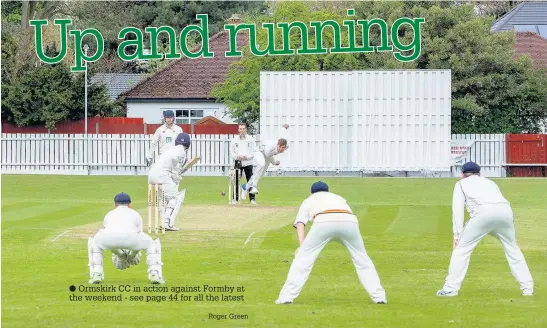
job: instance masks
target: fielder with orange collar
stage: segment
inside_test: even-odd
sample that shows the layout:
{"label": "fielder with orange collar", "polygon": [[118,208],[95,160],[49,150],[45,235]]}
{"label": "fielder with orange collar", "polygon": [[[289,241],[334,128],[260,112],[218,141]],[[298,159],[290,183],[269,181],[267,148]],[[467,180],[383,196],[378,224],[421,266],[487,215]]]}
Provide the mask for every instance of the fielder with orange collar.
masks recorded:
{"label": "fielder with orange collar", "polygon": [[[350,253],[360,281],[363,286],[373,301],[378,304],[387,304],[385,291],[382,286],[374,265],[366,252],[363,240],[360,232],[358,220],[352,212],[345,199],[340,196],[330,192],[327,184],[319,180],[311,186],[311,195],[301,205],[294,226],[297,230],[300,246],[297,250],[285,283],[275,304],[290,304],[298,297],[311,272],[314,264],[321,250],[331,241],[338,241],[347,248]],[[305,226],[309,220],[314,222],[307,236],[305,238]]]}
{"label": "fielder with orange collar", "polygon": [[[509,202],[505,199],[496,183],[490,180],[480,176],[480,166],[473,162],[463,164],[462,172],[463,178],[456,183],[453,193],[453,218],[454,248],[450,262],[448,275],[442,289],[437,292],[437,296],[457,296],[466,274],[469,264],[471,254],[483,237],[489,234],[500,240],[503,247],[512,273],[520,285],[523,296],[533,296],[533,280],[523,254],[517,244],[512,210]],[[470,218],[464,228],[464,212],[466,206],[470,214]]]}

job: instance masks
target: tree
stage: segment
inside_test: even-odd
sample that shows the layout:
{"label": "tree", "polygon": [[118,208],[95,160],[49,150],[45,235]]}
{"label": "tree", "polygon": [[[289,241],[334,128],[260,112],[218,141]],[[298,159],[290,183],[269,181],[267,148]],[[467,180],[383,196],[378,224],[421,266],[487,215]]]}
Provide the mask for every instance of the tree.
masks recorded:
{"label": "tree", "polygon": [[[531,65],[531,60],[524,58],[515,61],[514,46],[515,38],[513,32],[490,33],[490,27],[495,18],[477,16],[472,5],[463,5],[453,2],[391,2],[361,2],[355,7],[356,19],[382,18],[391,26],[395,20],[401,17],[424,17],[426,22],[422,26],[422,50],[415,62],[401,63],[390,53],[365,53],[314,55],[270,56],[259,57],[248,54],[231,68],[225,81],[213,88],[212,96],[227,105],[232,116],[247,123],[255,123],[259,116],[259,75],[261,70],[309,71],[332,70],[390,69],[452,69],[452,133],[518,133],[524,131],[537,132],[541,123],[547,116],[547,73]],[[321,21],[332,18],[340,23],[342,16],[325,9],[313,13],[305,3],[292,2],[276,4],[271,17],[261,16],[256,22],[302,21],[306,23],[312,20]],[[413,31],[405,27],[397,31],[401,42],[406,45],[413,40]],[[380,41],[380,32],[378,28],[371,28],[371,45],[378,45]],[[263,32],[259,37],[260,45],[267,43]],[[327,35],[325,44],[332,45],[332,35]],[[276,40],[281,40],[280,36],[276,35]],[[345,35],[341,40],[347,40]]]}
{"label": "tree", "polygon": [[[2,120],[21,126],[42,125],[50,129],[54,129],[56,123],[67,119],[76,120],[84,117],[84,74],[73,75],[67,65],[63,63],[52,65],[42,65],[25,71],[22,75],[12,78],[9,85],[5,86],[2,93]],[[110,116],[114,112],[119,110],[108,96],[105,87],[89,84],[88,89],[88,116]],[[92,74],[88,74],[89,79]]]}
{"label": "tree", "polygon": [[476,1],[475,8],[476,13],[481,16],[492,16],[498,18],[504,15],[510,11],[515,7],[522,1]]}

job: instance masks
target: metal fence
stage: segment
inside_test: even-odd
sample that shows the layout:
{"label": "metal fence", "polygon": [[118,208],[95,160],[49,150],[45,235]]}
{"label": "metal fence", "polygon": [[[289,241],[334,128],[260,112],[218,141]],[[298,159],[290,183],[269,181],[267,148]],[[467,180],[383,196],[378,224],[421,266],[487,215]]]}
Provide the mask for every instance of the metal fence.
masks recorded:
{"label": "metal fence", "polygon": [[[87,140],[84,134],[2,134],[1,145],[2,174],[48,174],[71,175],[147,175],[148,169],[145,159],[151,144],[151,135],[89,134]],[[506,160],[505,136],[501,134],[467,134],[465,135],[451,135],[453,144],[464,143],[469,145],[457,162],[453,164],[451,175],[457,176],[462,163],[471,160],[480,164],[483,168],[483,175],[491,177],[505,177],[507,173],[504,164]],[[231,162],[229,156],[229,141],[236,135],[192,135],[192,144],[190,148],[190,157],[201,156],[201,161],[189,171],[187,175],[204,175],[215,176],[226,175]],[[299,163],[291,163],[291,171],[283,172],[283,166],[277,167],[270,165],[268,171],[270,175],[302,175],[298,171],[310,173],[311,168]],[[338,169],[334,167],[322,172],[315,172],[316,175],[324,174],[331,175]],[[424,176],[423,171],[413,175]],[[304,156],[313,154],[300,154]]]}

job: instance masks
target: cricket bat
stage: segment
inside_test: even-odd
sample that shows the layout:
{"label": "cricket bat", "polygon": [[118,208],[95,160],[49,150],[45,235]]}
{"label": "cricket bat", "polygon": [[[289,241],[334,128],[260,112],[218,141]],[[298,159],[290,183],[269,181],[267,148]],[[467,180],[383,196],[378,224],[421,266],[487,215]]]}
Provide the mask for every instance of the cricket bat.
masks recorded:
{"label": "cricket bat", "polygon": [[183,168],[182,173],[184,173],[188,171],[191,168],[198,162],[199,162],[201,158],[199,156],[190,160]]}

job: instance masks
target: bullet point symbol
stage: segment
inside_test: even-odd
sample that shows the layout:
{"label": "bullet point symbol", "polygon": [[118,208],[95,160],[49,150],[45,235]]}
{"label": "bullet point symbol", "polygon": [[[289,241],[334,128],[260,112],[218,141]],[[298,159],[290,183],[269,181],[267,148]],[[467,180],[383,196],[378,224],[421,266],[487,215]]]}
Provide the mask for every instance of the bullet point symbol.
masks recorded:
{"label": "bullet point symbol", "polygon": [[71,285],[69,288],[70,291],[73,292],[77,289],[76,288],[74,285]]}

